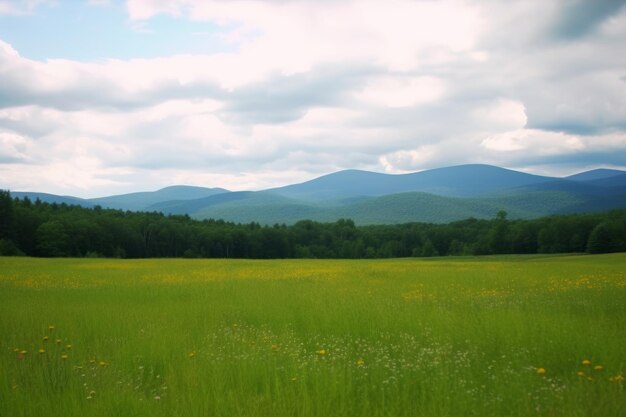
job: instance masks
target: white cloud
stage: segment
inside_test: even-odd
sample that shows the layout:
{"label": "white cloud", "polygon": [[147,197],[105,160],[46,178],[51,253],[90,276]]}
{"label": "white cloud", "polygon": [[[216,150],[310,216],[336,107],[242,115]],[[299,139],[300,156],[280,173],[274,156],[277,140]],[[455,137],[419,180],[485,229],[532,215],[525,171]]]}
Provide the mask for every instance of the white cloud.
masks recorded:
{"label": "white cloud", "polygon": [[519,130],[503,132],[489,137],[482,141],[482,146],[489,150],[505,152],[530,151],[537,155],[552,155],[566,153],[583,149],[585,146],[579,137],[559,132],[552,132],[533,129],[519,129]]}
{"label": "white cloud", "polygon": [[22,15],[31,14],[39,5],[46,4],[52,4],[55,2],[52,0],[0,0],[0,15],[6,14],[7,15]]}
{"label": "white cloud", "polygon": [[393,173],[413,171],[421,167],[429,165],[436,152],[436,147],[432,145],[426,145],[412,150],[403,150],[384,155],[380,157],[380,162],[387,172]]}
{"label": "white cloud", "polygon": [[1,40],[0,41],[0,56],[4,56],[8,58],[15,58],[19,57],[19,53],[9,44]]}
{"label": "white cloud", "polygon": [[357,94],[357,98],[361,101],[375,105],[383,105],[389,107],[410,107],[420,104],[424,104],[441,99],[445,93],[445,84],[440,78],[428,76],[406,78],[395,76],[387,76],[378,78],[369,83],[363,91]]}
{"label": "white cloud", "polygon": [[489,129],[499,131],[524,127],[527,122],[527,118],[524,105],[518,101],[503,99],[498,99],[493,102],[485,106],[476,108],[472,113],[477,122]]}
{"label": "white cloud", "polygon": [[[584,32],[567,37],[564,2],[541,4],[531,1],[412,1],[408,0],[258,1],[127,0],[126,7],[131,24],[158,29],[149,20],[164,15],[210,25],[214,37],[229,45],[226,52],[202,55],[176,55],[157,58],[82,62],[61,59],[38,61],[20,55],[14,46],[0,40],[0,156],[9,162],[0,162],[0,187],[71,191],[73,185],[89,195],[154,188],[179,182],[236,189],[261,188],[302,180],[337,169],[356,168],[402,172],[455,164],[480,162],[525,168],[584,161],[586,154],[605,159],[607,165],[620,166],[619,153],[626,153],[626,84],[623,80],[626,57],[623,53],[625,9],[605,20],[591,21]],[[0,2],[0,14],[4,10],[35,11],[37,4]],[[555,35],[557,23],[565,28]],[[196,36],[194,41],[204,42],[204,36]]]}
{"label": "white cloud", "polygon": [[356,60],[375,63],[396,71],[404,71],[414,69],[425,62],[434,49],[456,53],[471,51],[481,31],[482,21],[475,9],[460,1],[418,2],[399,0],[384,2],[371,0],[320,2],[300,1],[295,2],[265,1],[221,1],[217,0],[202,2],[187,0],[167,1],[145,0],[128,0],[127,5],[130,19],[143,20],[162,13],[178,16],[185,15],[192,19],[210,21],[223,25],[235,25],[226,38],[237,41],[241,49],[240,59],[242,64],[254,63],[257,73],[274,70],[286,75],[310,70],[320,62],[342,62]]}
{"label": "white cloud", "polygon": [[10,132],[4,132],[0,131],[0,163],[11,163],[19,161],[27,162],[29,159],[29,151],[31,147],[31,141],[26,137]]}

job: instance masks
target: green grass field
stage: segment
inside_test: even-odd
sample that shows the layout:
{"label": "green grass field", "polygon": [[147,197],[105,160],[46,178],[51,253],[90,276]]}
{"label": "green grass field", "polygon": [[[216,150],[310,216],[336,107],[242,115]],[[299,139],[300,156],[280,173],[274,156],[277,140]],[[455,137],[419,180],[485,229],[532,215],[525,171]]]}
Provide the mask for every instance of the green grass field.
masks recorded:
{"label": "green grass field", "polygon": [[601,256],[515,257],[336,261],[320,260],[125,260],[0,258],[0,416],[413,416],[626,416],[626,254]]}

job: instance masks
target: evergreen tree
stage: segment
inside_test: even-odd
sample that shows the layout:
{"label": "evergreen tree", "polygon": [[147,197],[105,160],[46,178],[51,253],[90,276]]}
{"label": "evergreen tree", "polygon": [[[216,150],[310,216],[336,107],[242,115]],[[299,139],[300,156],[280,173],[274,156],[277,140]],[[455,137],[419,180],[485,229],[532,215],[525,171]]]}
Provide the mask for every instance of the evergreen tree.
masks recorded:
{"label": "evergreen tree", "polygon": [[588,240],[587,245],[587,253],[609,253],[615,251],[615,247],[612,230],[607,222],[602,222],[595,227],[591,233]]}
{"label": "evergreen tree", "polygon": [[438,256],[439,254],[437,250],[433,244],[428,238],[424,243],[422,249],[422,254],[420,254],[424,257],[429,257]]}
{"label": "evergreen tree", "polygon": [[63,224],[53,219],[42,224],[37,228],[36,235],[36,248],[38,256],[49,257],[60,257],[69,255],[67,253],[69,240],[64,228]]}
{"label": "evergreen tree", "polygon": [[13,236],[13,224],[14,218],[13,205],[13,201],[10,195],[10,191],[0,190],[0,239],[5,239],[10,240]]}

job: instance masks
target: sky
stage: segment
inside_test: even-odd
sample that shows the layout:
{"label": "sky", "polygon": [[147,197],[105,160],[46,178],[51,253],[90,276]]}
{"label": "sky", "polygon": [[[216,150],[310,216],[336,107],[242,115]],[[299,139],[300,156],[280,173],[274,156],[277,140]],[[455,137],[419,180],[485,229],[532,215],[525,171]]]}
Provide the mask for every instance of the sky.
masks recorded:
{"label": "sky", "polygon": [[537,174],[563,176],[600,167],[626,169],[626,0],[463,0],[90,0],[0,0],[0,189],[92,197],[155,189],[177,184],[244,190],[257,190],[299,182],[344,169],[400,173],[471,163],[491,164]]}

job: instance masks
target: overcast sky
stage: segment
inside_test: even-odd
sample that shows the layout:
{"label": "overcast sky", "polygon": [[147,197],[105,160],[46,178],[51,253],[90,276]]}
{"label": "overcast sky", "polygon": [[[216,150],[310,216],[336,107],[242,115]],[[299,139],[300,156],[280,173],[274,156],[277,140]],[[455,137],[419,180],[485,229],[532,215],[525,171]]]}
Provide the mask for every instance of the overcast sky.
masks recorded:
{"label": "overcast sky", "polygon": [[566,175],[597,167],[626,168],[626,8],[621,0],[506,1],[342,0],[238,0],[0,1],[0,188],[91,197],[155,189],[179,183],[236,190],[265,188],[301,181],[350,167],[394,174],[468,163],[487,163],[539,174]]}

